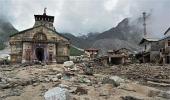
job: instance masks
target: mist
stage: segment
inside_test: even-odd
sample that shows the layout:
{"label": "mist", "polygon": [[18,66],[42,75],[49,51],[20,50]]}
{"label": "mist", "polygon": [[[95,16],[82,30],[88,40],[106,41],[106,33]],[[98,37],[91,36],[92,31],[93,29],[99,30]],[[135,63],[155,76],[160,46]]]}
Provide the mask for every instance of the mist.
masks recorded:
{"label": "mist", "polygon": [[102,32],[116,26],[119,22],[125,18],[130,18],[135,19],[142,16],[142,12],[144,12],[144,11],[148,14],[150,14],[150,16],[147,20],[147,30],[148,34],[159,37],[163,35],[163,34],[170,26],[170,0],[0,0],[0,17],[8,19],[14,26],[14,27],[20,31],[29,28],[33,26],[34,22],[34,14],[43,14],[43,10],[46,6],[47,10],[47,14],[50,15],[55,16],[55,21],[54,25],[56,29],[58,32],[62,32],[71,33],[75,35],[82,35],[86,34],[90,32]]}

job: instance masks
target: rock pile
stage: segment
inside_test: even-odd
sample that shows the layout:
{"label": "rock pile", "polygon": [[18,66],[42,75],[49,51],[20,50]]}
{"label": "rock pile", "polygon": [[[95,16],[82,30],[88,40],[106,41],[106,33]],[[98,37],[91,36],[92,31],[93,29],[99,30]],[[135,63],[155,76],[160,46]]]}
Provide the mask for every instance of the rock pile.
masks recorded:
{"label": "rock pile", "polygon": [[170,79],[170,68],[167,64],[167,66],[156,66],[149,64],[129,64],[131,65],[127,65],[123,66],[124,65],[110,66],[112,67],[105,69],[107,68],[100,69],[98,72],[101,72],[100,70],[103,70],[102,73],[106,74],[110,74],[115,75],[128,77],[126,78],[134,80],[139,80],[143,79],[141,80],[154,79]]}

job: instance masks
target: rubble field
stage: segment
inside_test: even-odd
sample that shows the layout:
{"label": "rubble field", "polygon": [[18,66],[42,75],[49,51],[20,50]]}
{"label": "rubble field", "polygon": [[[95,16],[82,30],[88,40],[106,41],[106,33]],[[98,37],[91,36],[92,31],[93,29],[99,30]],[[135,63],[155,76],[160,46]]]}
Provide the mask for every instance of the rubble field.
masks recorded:
{"label": "rubble field", "polygon": [[43,65],[0,65],[0,100],[170,100],[170,66],[168,65],[163,66],[147,64],[138,64],[120,65],[116,65],[108,67],[97,66],[97,65],[89,67],[82,63],[81,63],[63,67],[65,66],[63,64]]}

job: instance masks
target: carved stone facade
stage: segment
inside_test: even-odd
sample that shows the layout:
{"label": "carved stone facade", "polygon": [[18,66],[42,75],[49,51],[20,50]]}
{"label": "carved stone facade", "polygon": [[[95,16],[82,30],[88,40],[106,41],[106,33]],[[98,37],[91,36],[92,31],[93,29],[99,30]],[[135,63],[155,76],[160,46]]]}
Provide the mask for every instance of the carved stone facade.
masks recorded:
{"label": "carved stone facade", "polygon": [[34,15],[35,19],[35,23],[33,27],[29,29],[22,31],[10,36],[10,40],[11,52],[10,57],[11,55],[11,62],[16,63],[21,63],[39,61],[49,63],[55,62],[60,63],[69,60],[69,48],[70,44],[69,39],[66,38],[62,35],[55,31],[55,30],[54,26],[53,28],[54,16],[49,16],[45,13],[42,15]]}

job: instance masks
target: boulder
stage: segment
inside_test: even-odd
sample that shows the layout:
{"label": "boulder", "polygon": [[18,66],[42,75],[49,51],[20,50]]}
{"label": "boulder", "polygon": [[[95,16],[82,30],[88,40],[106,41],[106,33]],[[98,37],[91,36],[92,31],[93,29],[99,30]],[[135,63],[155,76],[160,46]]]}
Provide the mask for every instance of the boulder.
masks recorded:
{"label": "boulder", "polygon": [[164,91],[160,92],[160,94],[158,96],[169,100],[170,98],[170,91],[164,92],[166,91]]}
{"label": "boulder", "polygon": [[36,86],[40,85],[38,84],[40,83],[34,83],[31,85]]}
{"label": "boulder", "polygon": [[82,94],[87,94],[88,92],[88,90],[82,87],[77,87],[77,88],[74,92],[75,94],[84,95]]}
{"label": "boulder", "polygon": [[14,89],[12,88],[9,93],[8,96],[20,96],[23,92],[23,90],[18,89]]}
{"label": "boulder", "polygon": [[51,80],[54,82],[56,82],[60,79],[56,78],[53,78]]}
{"label": "boulder", "polygon": [[[150,90],[148,93],[149,98],[150,97],[154,97],[159,95],[161,91],[159,90],[153,89],[155,90]],[[149,90],[149,89],[148,88],[148,90]]]}
{"label": "boulder", "polygon": [[102,84],[111,84],[115,87],[119,86],[121,84],[118,84],[114,81],[116,80],[111,79],[108,77],[104,77],[102,81]]}
{"label": "boulder", "polygon": [[3,78],[0,78],[0,82],[5,83],[7,83],[7,79]]}
{"label": "boulder", "polygon": [[111,76],[110,79],[113,80],[114,80],[117,85],[120,85],[120,83],[124,83],[125,81],[125,80],[117,76]]}
{"label": "boulder", "polygon": [[136,98],[138,97],[129,96],[125,96],[123,97],[124,96],[120,97],[123,99],[121,100],[143,100],[145,99]]}
{"label": "boulder", "polygon": [[45,78],[45,82],[50,82],[50,79],[49,78]]}
{"label": "boulder", "polygon": [[5,89],[10,88],[10,85],[9,84],[1,83],[0,84],[0,89]]}
{"label": "boulder", "polygon": [[59,79],[63,78],[62,77],[62,74],[60,73],[55,76]]}
{"label": "boulder", "polygon": [[87,78],[84,77],[80,77],[78,80],[78,82],[83,83],[90,83],[91,81]]}
{"label": "boulder", "polygon": [[84,73],[87,75],[93,75],[93,69],[90,67],[85,67],[84,69]]}
{"label": "boulder", "polygon": [[58,87],[63,88],[69,89],[69,86],[68,86],[64,84],[59,84]]}
{"label": "boulder", "polygon": [[70,95],[68,90],[64,88],[56,87],[54,88],[53,88],[49,90],[47,92],[46,91],[44,96],[45,100],[70,100]]}
{"label": "boulder", "polygon": [[91,82],[88,78],[84,78],[84,82],[86,83],[90,83]]}
{"label": "boulder", "polygon": [[74,65],[73,61],[67,61],[65,62],[64,62],[63,66],[66,67],[73,67]]}

